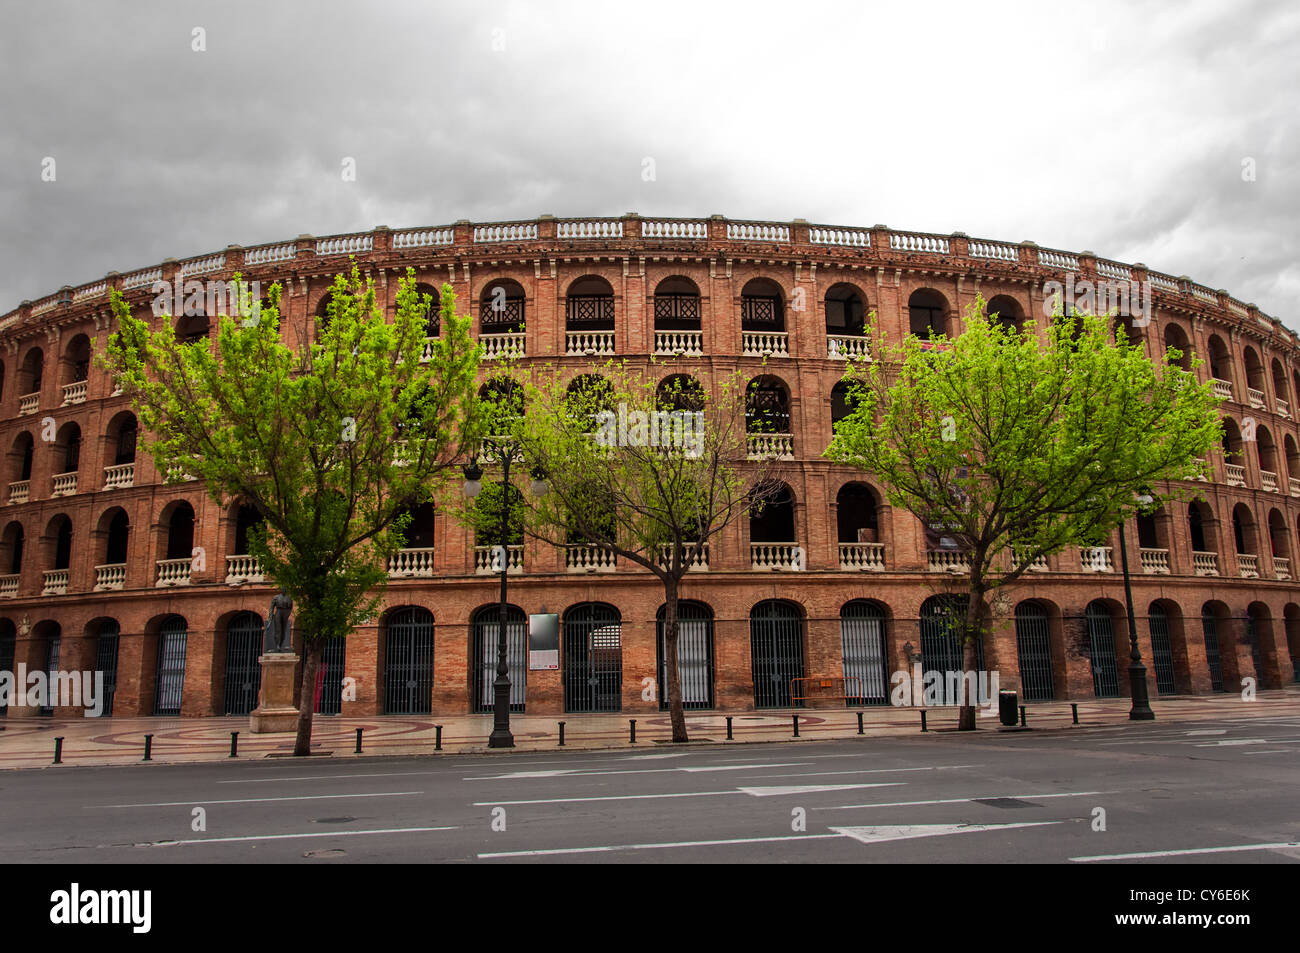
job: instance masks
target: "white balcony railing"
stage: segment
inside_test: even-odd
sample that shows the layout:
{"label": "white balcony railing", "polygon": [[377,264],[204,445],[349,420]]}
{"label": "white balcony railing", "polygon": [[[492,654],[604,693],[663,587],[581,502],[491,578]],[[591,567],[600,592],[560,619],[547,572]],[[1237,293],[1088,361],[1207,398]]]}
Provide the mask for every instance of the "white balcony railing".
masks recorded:
{"label": "white balcony railing", "polygon": [[1273,556],[1273,563],[1274,577],[1280,580],[1289,580],[1291,577],[1289,566],[1289,558],[1285,557]]}
{"label": "white balcony railing", "polygon": [[1244,578],[1259,578],[1258,563],[1258,556],[1254,554],[1237,553],[1237,558],[1240,576]]}
{"label": "white balcony railing", "polygon": [[51,496],[54,497],[76,494],[77,490],[77,472],[71,472],[69,473],[59,474],[52,476],[52,487]]}
{"label": "white balcony railing", "polygon": [[742,331],[742,351],[745,356],[788,356],[788,332],[764,332]]}
{"label": "white balcony railing", "polygon": [[[475,546],[475,573],[479,575],[495,575],[501,572],[500,556],[499,551],[502,547],[490,546]],[[505,549],[506,574],[515,574],[522,571],[522,563],[523,545],[509,545]]]}
{"label": "white balcony railing", "polygon": [[[1046,555],[1039,555],[1029,564],[1028,571],[1035,572],[1046,572],[1050,569]],[[1017,565],[1021,558],[1021,554],[1013,552],[1013,558]]]}
{"label": "white balcony railing", "polygon": [[16,574],[0,576],[0,598],[13,598],[18,596],[20,576]]}
{"label": "white balcony railing", "polygon": [[393,578],[428,578],[434,576],[434,548],[410,548],[401,550],[389,557],[388,568],[388,577]]}
{"label": "white balcony railing", "polygon": [[519,357],[525,356],[525,349],[526,335],[522,333],[487,333],[481,334],[479,339],[483,349],[483,359],[489,359],[514,356]]}
{"label": "white balcony railing", "polygon": [[596,331],[566,331],[566,355],[590,355],[609,356],[615,353],[614,330],[598,330]]}
{"label": "white balcony railing", "polygon": [[250,583],[261,583],[265,581],[263,571],[259,561],[255,556],[248,554],[236,554],[226,556],[227,568],[227,574],[224,581],[228,585],[240,585]]}
{"label": "white balcony railing", "polygon": [[85,402],[87,395],[88,382],[84,380],[63,385],[62,391],[63,395],[63,405],[77,404]]}
{"label": "white balcony railing", "polygon": [[841,570],[874,571],[881,571],[885,569],[883,543],[843,543],[839,544],[839,562]]}
{"label": "white balcony railing", "polygon": [[1114,572],[1114,567],[1112,556],[1112,547],[1085,547],[1080,549],[1082,572]]}
{"label": "white balcony railing", "polygon": [[1215,378],[1212,381],[1212,387],[1214,395],[1224,400],[1234,400],[1233,395],[1231,382]]}
{"label": "white balcony railing", "polygon": [[125,588],[126,563],[95,566],[95,582],[94,591],[100,591],[121,590]]}
{"label": "white balcony railing", "polygon": [[663,331],[655,330],[655,355],[671,355],[702,356],[703,352],[702,343],[702,331]]}
{"label": "white balcony railing", "polygon": [[192,559],[187,558],[157,560],[158,576],[155,587],[187,586],[191,584]]}
{"label": "white balcony railing", "polygon": [[1265,396],[1263,392],[1252,387],[1247,387],[1250,406],[1257,409],[1265,409]]}
{"label": "white balcony railing", "polygon": [[134,472],[134,462],[122,464],[105,467],[105,477],[104,490],[119,488],[125,488],[133,486]]}
{"label": "white balcony railing", "polygon": [[928,550],[927,555],[927,570],[934,572],[964,573],[969,571],[970,567],[968,554],[960,550]]}
{"label": "white balcony railing", "polygon": [[760,459],[771,458],[787,460],[794,460],[793,449],[793,435],[786,433],[752,433],[747,435],[748,459]]}
{"label": "white balcony railing", "polygon": [[1295,497],[1300,497],[1300,478],[1293,477],[1289,477],[1288,480],[1289,495]]}
{"label": "white balcony railing", "polygon": [[1277,473],[1261,469],[1260,473],[1262,490],[1275,493],[1280,492]]}
{"label": "white balcony railing", "polygon": [[1275,401],[1276,409],[1277,414],[1284,418],[1290,419],[1291,416],[1288,401],[1278,397]]}
{"label": "white balcony railing", "polygon": [[805,564],[803,548],[795,543],[751,543],[751,568],[757,570],[782,571],[803,571]]}
{"label": "white balcony railing", "polygon": [[1244,466],[1230,463],[1225,463],[1225,472],[1228,485],[1242,487],[1246,486]]}
{"label": "white balcony railing", "polygon": [[615,553],[603,547],[583,544],[565,546],[565,570],[570,573],[587,572],[611,572],[616,569]]}
{"label": "white balcony railing", "polygon": [[30,496],[30,480],[23,480],[14,482],[9,485],[9,491],[8,502],[16,504],[28,503]]}
{"label": "white balcony railing", "polygon": [[[709,544],[706,542],[701,549],[700,553],[690,564],[687,571],[707,571],[709,567]],[[672,544],[666,544],[660,549],[660,564],[669,568]],[[684,544],[687,549],[694,544]]]}
{"label": "white balcony railing", "polygon": [[42,595],[58,595],[67,594],[70,572],[67,568],[44,571],[43,576],[44,581]]}
{"label": "white balcony railing", "polygon": [[828,335],[828,342],[827,355],[829,359],[855,359],[869,360],[869,351],[866,337],[858,335]]}
{"label": "white balcony railing", "polygon": [[1143,572],[1147,574],[1170,574],[1169,549],[1142,548],[1140,552],[1140,559]]}
{"label": "white balcony railing", "polygon": [[25,415],[35,413],[39,410],[39,393],[34,393],[25,395],[19,397],[19,406],[18,410],[20,415]]}
{"label": "white balcony railing", "polygon": [[1217,553],[1195,551],[1192,553],[1194,574],[1198,576],[1219,576]]}

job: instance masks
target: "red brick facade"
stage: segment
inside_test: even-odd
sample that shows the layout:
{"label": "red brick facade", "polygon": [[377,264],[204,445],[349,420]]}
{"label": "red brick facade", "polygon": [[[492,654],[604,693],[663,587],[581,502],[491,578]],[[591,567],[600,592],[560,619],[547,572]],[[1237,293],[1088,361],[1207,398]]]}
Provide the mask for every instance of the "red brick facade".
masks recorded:
{"label": "red brick facade", "polygon": [[[263,285],[281,281],[286,340],[311,327],[321,298],[352,252],[391,310],[399,277],[409,265],[430,286],[452,283],[460,309],[476,315],[494,283],[509,278],[524,288],[527,356],[575,368],[587,359],[566,354],[566,293],[576,279],[598,275],[613,292],[613,354],[643,363],[656,351],[654,295],[661,282],[680,275],[699,289],[700,356],[660,359],[703,380],[734,370],[779,378],[787,392],[794,451],[779,471],[793,492],[795,541],[807,554],[803,571],[754,570],[747,521],[737,522],[712,545],[708,571],[689,574],[682,595],[708,605],[714,617],[714,705],[727,709],[754,708],[750,611],[766,599],[784,600],[797,607],[807,676],[843,674],[841,611],[852,600],[870,600],[884,610],[886,670],[907,669],[923,601],[951,586],[948,574],[929,570],[923,529],[912,515],[879,504],[876,523],[883,567],[842,569],[836,499],[846,483],[864,483],[882,498],[872,479],[820,457],[831,438],[831,391],[846,366],[829,351],[825,298],[831,287],[848,283],[893,338],[908,333],[910,295],[925,288],[940,293],[950,334],[976,295],[1010,297],[1021,315],[1043,315],[1045,282],[1122,277],[1151,284],[1155,308],[1151,324],[1137,329],[1153,355],[1177,340],[1215,360],[1214,372],[1232,388],[1225,415],[1265,433],[1272,450],[1246,445],[1243,486],[1230,486],[1223,453],[1212,453],[1197,566],[1185,503],[1155,519],[1156,546],[1143,546],[1134,524],[1127,533],[1140,647],[1156,692],[1149,616],[1154,605],[1167,614],[1174,689],[1181,694],[1212,691],[1202,613],[1216,617],[1224,687],[1234,691],[1250,675],[1265,689],[1293,679],[1300,648],[1300,587],[1295,580],[1300,515],[1300,430],[1291,411],[1300,399],[1300,343],[1282,324],[1218,291],[1093,257],[949,236],[714,219],[670,222],[629,217],[581,222],[548,218],[503,228],[460,223],[441,229],[375,232],[226,252],[156,269],[161,278],[228,279],[237,271]],[[148,455],[138,454],[129,480],[110,476],[128,403],[101,369],[77,370],[86,337],[91,355],[100,353],[113,326],[105,289],[116,286],[144,311],[150,306],[152,272],[145,271],[63,291],[0,318],[0,448],[5,451],[0,557],[0,639],[12,639],[15,666],[45,667],[51,637],[59,636],[59,669],[92,669],[105,619],[120,627],[114,714],[154,713],[160,628],[169,617],[183,617],[186,631],[182,715],[223,714],[227,625],[242,610],[266,617],[272,586],[226,583],[236,530],[235,506],[217,506],[194,481],[164,486]],[[1086,605],[1100,599],[1113,618],[1122,693],[1128,644],[1118,550],[1112,548],[1113,571],[1086,571],[1079,550],[1064,551],[1014,589],[984,660],[1008,688],[1020,684],[1013,606],[1030,599],[1047,614],[1054,696],[1059,699],[1093,697],[1090,660],[1078,649]],[[475,703],[471,616],[497,599],[497,577],[477,574],[472,535],[441,512],[436,519],[432,577],[393,580],[385,605],[427,608],[435,625],[432,712],[465,712]],[[651,576],[624,567],[596,574],[566,572],[564,552],[529,542],[520,574],[510,576],[510,602],[527,613],[558,612],[588,601],[611,604],[621,614],[623,711],[656,710],[643,696],[643,680],[656,674],[655,619],[663,594]],[[357,699],[342,703],[345,715],[384,712],[385,615],[348,638],[345,674],[356,680]],[[741,292],[751,279],[769,279],[781,288],[785,353],[745,355]],[[193,540],[205,560],[175,586],[157,587],[178,500],[194,508]],[[542,714],[566,709],[562,671],[528,672],[527,711]],[[121,508],[130,524],[122,587],[95,591],[109,576],[110,522]],[[68,486],[62,437],[73,422],[82,433],[75,491],[54,496],[56,475]],[[1248,616],[1258,637],[1259,669],[1244,638]],[[1239,558],[1232,516],[1237,506],[1245,556]],[[66,593],[47,573],[66,562]],[[21,479],[30,438],[30,478]],[[23,558],[13,563],[20,528]],[[43,367],[35,399],[33,368]]]}

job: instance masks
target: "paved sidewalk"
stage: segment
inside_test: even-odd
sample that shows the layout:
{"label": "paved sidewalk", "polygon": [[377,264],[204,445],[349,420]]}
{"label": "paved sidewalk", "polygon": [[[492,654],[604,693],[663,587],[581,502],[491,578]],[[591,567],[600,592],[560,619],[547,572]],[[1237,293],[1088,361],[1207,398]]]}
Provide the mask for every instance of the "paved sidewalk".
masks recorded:
{"label": "paved sidewalk", "polygon": [[[252,735],[247,717],[195,718],[44,718],[8,716],[0,719],[0,768],[51,767],[57,735],[63,737],[62,759],[65,765],[142,764],[145,734],[153,734],[151,764],[229,760],[230,733],[238,730],[238,758],[247,760],[289,756],[293,747],[293,733]],[[487,753],[486,740],[492,729],[492,715],[338,717],[319,716],[314,720],[313,753],[342,758],[402,755],[430,755],[436,753],[436,725],[442,725],[442,753]],[[533,752],[558,748],[558,723],[564,720],[566,749],[661,749],[672,735],[667,712],[608,714],[512,715],[511,726],[517,747],[490,753]],[[688,713],[687,720],[693,743],[733,744],[793,741],[793,715],[798,714],[801,741],[858,737],[857,709],[800,709],[732,712],[733,740],[727,741],[727,712]],[[1151,700],[1157,723],[1194,720],[1300,715],[1300,684],[1262,693],[1247,703],[1239,695],[1191,696]],[[920,732],[921,708],[863,708],[864,736],[914,735]],[[1079,728],[1128,724],[1128,699],[1093,700],[1078,702]],[[1027,706],[1027,726],[1032,729],[1074,729],[1070,702],[1049,702]],[[929,730],[955,729],[957,709],[925,708]],[[979,715],[979,727],[987,732],[1000,729],[996,715]],[[355,754],[356,729],[363,728],[363,754]],[[636,718],[636,744],[630,743],[629,720]]]}

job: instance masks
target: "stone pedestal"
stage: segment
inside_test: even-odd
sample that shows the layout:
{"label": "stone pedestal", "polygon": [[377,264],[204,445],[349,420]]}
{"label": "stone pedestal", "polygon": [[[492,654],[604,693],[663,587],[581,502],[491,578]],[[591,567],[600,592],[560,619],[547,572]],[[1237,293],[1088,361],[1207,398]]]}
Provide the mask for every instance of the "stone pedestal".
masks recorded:
{"label": "stone pedestal", "polygon": [[250,715],[250,729],[252,733],[264,733],[297,731],[298,710],[293,704],[295,670],[299,661],[296,653],[265,653],[259,660],[262,672],[258,706]]}

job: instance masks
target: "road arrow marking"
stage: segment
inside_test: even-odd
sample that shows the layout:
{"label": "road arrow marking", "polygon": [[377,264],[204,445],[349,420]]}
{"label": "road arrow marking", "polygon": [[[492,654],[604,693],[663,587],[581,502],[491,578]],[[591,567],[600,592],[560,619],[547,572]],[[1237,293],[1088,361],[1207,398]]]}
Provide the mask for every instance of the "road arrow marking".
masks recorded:
{"label": "road arrow marking", "polygon": [[797,795],[811,793],[891,786],[901,786],[906,782],[887,782],[879,783],[820,785],[776,786],[741,787],[737,789],[749,795],[760,797]]}
{"label": "road arrow marking", "polygon": [[1060,821],[982,825],[954,824],[912,825],[896,825],[857,827],[835,827],[830,830],[866,844],[906,839],[945,835],[1050,825],[1063,823]]}

